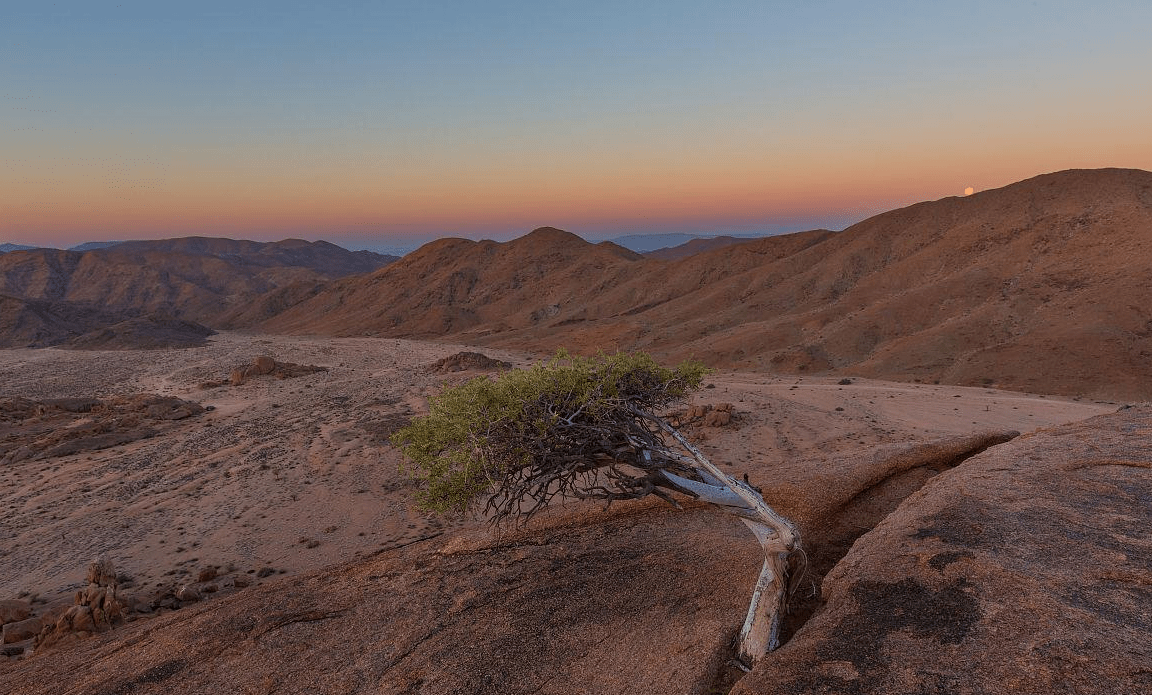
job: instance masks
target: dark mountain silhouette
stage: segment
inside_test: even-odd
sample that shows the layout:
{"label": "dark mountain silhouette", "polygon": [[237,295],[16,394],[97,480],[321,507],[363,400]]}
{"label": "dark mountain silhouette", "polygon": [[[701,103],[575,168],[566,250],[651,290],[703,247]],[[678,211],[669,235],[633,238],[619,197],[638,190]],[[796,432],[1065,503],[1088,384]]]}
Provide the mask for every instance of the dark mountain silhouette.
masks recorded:
{"label": "dark mountain silhouette", "polygon": [[14,251],[29,250],[37,247],[19,244],[9,243],[0,244],[0,253],[6,253]]}

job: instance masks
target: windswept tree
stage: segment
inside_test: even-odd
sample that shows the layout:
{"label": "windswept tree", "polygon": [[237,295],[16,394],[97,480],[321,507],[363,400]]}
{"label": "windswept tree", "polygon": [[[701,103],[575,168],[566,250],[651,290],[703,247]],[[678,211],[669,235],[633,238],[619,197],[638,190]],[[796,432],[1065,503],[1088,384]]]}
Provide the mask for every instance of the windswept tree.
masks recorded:
{"label": "windswept tree", "polygon": [[802,552],[799,533],[793,524],[768,506],[756,488],[721,471],[660,415],[699,387],[706,370],[701,363],[687,361],[670,370],[643,353],[580,358],[562,353],[527,370],[507,371],[496,378],[480,377],[446,390],[431,400],[430,413],[394,434],[392,440],[415,465],[413,471],[422,482],[419,501],[424,508],[444,512],[466,510],[479,502],[495,522],[526,519],[559,497],[614,501],[656,496],[679,508],[673,493],[683,494],[737,516],[751,529],[766,556],[738,642],[740,658],[750,664],[778,645],[780,623],[788,593],[790,556]]}

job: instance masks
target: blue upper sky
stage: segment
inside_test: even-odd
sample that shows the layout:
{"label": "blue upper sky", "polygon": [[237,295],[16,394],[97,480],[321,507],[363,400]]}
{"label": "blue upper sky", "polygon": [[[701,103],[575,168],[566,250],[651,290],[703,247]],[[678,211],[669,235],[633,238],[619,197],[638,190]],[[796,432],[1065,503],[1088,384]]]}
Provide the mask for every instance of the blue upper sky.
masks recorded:
{"label": "blue upper sky", "polygon": [[1152,97],[1147,70],[1152,63],[1152,2],[616,2],[542,3],[516,2],[221,2],[3,2],[0,38],[0,239],[38,243],[199,233],[260,238],[327,237],[355,245],[444,235],[511,236],[546,223],[593,237],[640,231],[743,231],[842,225],[895,205],[999,185],[1054,169],[1108,165],[1152,168]]}

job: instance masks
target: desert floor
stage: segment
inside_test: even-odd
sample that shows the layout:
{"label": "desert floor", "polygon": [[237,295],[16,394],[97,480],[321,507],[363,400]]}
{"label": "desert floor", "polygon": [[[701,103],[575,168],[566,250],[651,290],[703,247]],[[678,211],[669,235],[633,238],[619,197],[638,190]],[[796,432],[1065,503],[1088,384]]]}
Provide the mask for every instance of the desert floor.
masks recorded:
{"label": "desert floor", "polygon": [[[193,400],[214,410],[173,423],[162,435],[106,449],[53,458],[21,460],[0,469],[0,599],[34,594],[41,605],[63,599],[82,584],[89,560],[103,554],[134,581],[133,593],[160,595],[209,566],[220,568],[223,591],[233,586],[227,576],[250,578],[311,570],[460,528],[484,529],[477,519],[443,519],[418,512],[412,501],[414,488],[400,470],[400,455],[385,441],[389,431],[426,408],[428,395],[477,373],[437,374],[424,370],[431,362],[467,348],[448,344],[388,339],[326,339],[227,333],[214,336],[207,347],[166,351],[81,352],[52,349],[0,351],[0,395],[35,399],[153,393]],[[737,416],[735,426],[697,430],[703,451],[720,465],[760,481],[782,462],[841,457],[882,445],[992,429],[1034,430],[1115,410],[1118,404],[974,388],[840,379],[715,372],[692,401],[703,404],[733,403]],[[263,354],[280,361],[327,367],[327,371],[290,379],[254,378],[239,386],[202,387]],[[484,349],[486,354],[526,367],[540,356]]]}

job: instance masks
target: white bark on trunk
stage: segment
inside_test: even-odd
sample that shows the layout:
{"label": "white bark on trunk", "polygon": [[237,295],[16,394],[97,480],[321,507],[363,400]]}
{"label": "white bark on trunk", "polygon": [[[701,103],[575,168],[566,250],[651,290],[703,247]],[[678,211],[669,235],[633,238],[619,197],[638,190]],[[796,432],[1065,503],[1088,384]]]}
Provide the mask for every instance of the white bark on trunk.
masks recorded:
{"label": "white bark on trunk", "polygon": [[787,562],[789,551],[783,547],[773,529],[757,521],[742,519],[756,536],[764,551],[765,559],[753,592],[748,611],[738,639],[739,658],[749,664],[753,663],[765,654],[779,647],[780,630],[787,593]]}
{"label": "white bark on trunk", "polygon": [[740,517],[756,537],[763,550],[765,559],[753,592],[747,615],[738,638],[738,653],[741,660],[750,665],[779,646],[780,629],[787,599],[788,575],[788,558],[792,552],[802,551],[800,535],[793,524],[770,507],[759,493],[748,484],[725,473],[713,464],[678,431],[659,418],[644,414],[678,442],[690,454],[700,476],[705,482],[693,481],[664,471],[663,475],[678,488],[702,501],[714,504]]}

